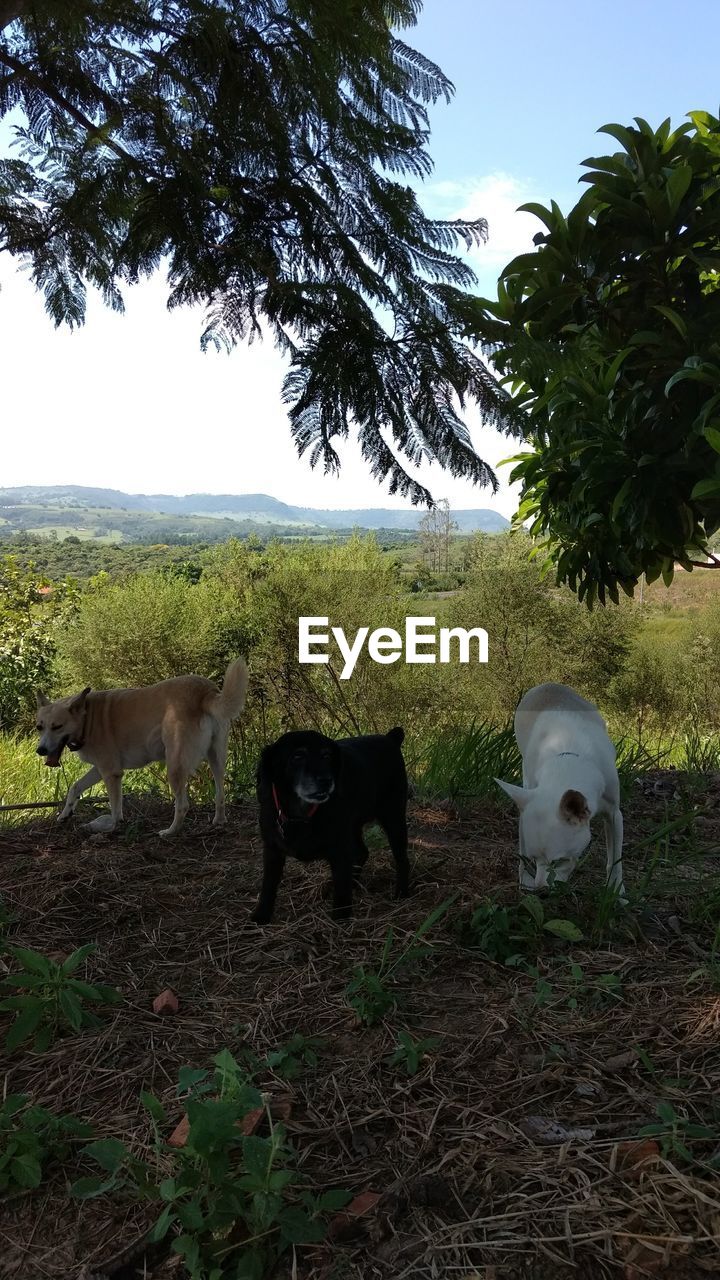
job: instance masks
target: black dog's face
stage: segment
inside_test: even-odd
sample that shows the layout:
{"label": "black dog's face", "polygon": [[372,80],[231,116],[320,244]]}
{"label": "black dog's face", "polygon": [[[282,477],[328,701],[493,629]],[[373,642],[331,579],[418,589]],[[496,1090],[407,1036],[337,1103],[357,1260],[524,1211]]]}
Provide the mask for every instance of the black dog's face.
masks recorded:
{"label": "black dog's face", "polygon": [[326,803],[337,787],[340,759],[336,743],[314,731],[288,733],[276,743],[273,749],[272,766],[277,781],[304,803],[318,805]]}

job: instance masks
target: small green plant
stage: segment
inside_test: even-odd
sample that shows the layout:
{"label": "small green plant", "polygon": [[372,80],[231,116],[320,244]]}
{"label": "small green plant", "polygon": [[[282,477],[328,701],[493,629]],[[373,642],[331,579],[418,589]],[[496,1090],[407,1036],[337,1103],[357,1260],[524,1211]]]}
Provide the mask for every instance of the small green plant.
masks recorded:
{"label": "small green plant", "polygon": [[[150,1237],[155,1243],[172,1235],[172,1250],[182,1257],[189,1280],[263,1280],[291,1246],[318,1242],[325,1237],[325,1216],[343,1207],[351,1197],[343,1190],[332,1190],[316,1195],[303,1186],[283,1126],[273,1122],[267,1098],[255,1089],[227,1049],[215,1057],[215,1071],[202,1073],[192,1068],[181,1073],[177,1091],[191,1091],[186,1106],[189,1125],[185,1146],[170,1149],[158,1135],[171,1124],[159,1100],[146,1093],[142,1097],[155,1129],[156,1173],[149,1164],[135,1159],[121,1141],[109,1138],[89,1145],[84,1154],[102,1169],[102,1175],[81,1178],[71,1190],[77,1197],[88,1198],[121,1188],[139,1200],[150,1200],[161,1208]],[[243,1135],[240,1123],[250,1110],[264,1105],[270,1136]],[[207,1089],[224,1087],[226,1096],[208,1097]]]}
{"label": "small green plant", "polygon": [[6,1096],[0,1108],[0,1191],[11,1194],[37,1188],[41,1184],[44,1167],[49,1161],[65,1159],[74,1140],[92,1137],[92,1127],[71,1116],[58,1116],[40,1106],[29,1105],[28,1095],[11,1094]]}
{"label": "small green plant", "polygon": [[390,985],[402,970],[406,970],[432,953],[433,946],[421,940],[447,912],[458,893],[454,893],[432,912],[413,934],[407,947],[391,962],[391,955],[395,938],[393,927],[389,928],[384,942],[379,964],[376,969],[358,965],[352,971],[353,975],[346,989],[346,997],[361,1023],[367,1026],[374,1025],[398,1005],[399,993]]}
{"label": "small green plant", "polygon": [[[639,1130],[639,1137],[656,1137],[659,1141],[661,1153],[664,1158],[675,1157],[687,1163],[695,1163],[695,1158],[687,1145],[688,1141],[711,1141],[717,1144],[718,1130],[695,1123],[677,1113],[671,1103],[666,1100],[659,1100],[656,1106],[658,1122],[647,1125]],[[720,1162],[716,1157],[709,1162],[716,1168]]]}
{"label": "small green plant", "polygon": [[422,1039],[415,1039],[408,1031],[400,1030],[397,1039],[398,1047],[388,1059],[388,1065],[392,1068],[403,1065],[408,1076],[416,1074],[426,1055],[440,1044],[440,1037],[429,1037]]}
{"label": "small green plant", "polygon": [[516,905],[504,906],[492,901],[481,903],[473,912],[463,931],[467,942],[480,950],[495,962],[506,965],[518,965],[519,961],[537,953],[546,934],[571,942],[583,940],[583,933],[573,921],[560,917],[546,918],[543,903],[538,897],[526,895]]}
{"label": "small green plant", "polygon": [[4,978],[0,985],[18,990],[19,994],[5,997],[0,1003],[0,1011],[14,1013],[15,1017],[5,1039],[6,1049],[13,1050],[33,1035],[35,1052],[45,1052],[60,1030],[69,1028],[74,1031],[100,1025],[99,1019],[87,1008],[87,1004],[109,1004],[118,1002],[122,997],[115,988],[86,982],[72,976],[84,960],[96,949],[95,944],[87,944],[77,949],[63,962],[59,963],[33,950],[6,944],[5,949],[21,967],[21,972]]}
{"label": "small green plant", "polygon": [[296,1032],[287,1042],[268,1054],[265,1060],[266,1064],[275,1074],[288,1081],[298,1077],[306,1068],[315,1068],[318,1063],[318,1050],[322,1048],[325,1042],[320,1036],[306,1036]]}
{"label": "small green plant", "polygon": [[621,1000],[623,995],[622,982],[619,976],[613,972],[600,974],[596,977],[586,975],[581,965],[570,957],[568,961],[571,981],[571,993],[567,1001],[568,1008],[576,1010],[581,1003],[597,1007]]}
{"label": "small green plant", "polygon": [[254,1054],[247,1052],[240,1063],[226,1047],[213,1057],[213,1069],[184,1067],[179,1070],[177,1092],[179,1097],[187,1096],[195,1100],[211,1094],[222,1101],[251,1107],[259,1105],[259,1093],[252,1079],[261,1064]]}

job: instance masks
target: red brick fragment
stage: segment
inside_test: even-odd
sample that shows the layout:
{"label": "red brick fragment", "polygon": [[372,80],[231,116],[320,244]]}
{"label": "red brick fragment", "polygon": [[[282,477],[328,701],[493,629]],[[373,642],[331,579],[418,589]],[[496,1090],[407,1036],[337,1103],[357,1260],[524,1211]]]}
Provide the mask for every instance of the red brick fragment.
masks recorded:
{"label": "red brick fragment", "polygon": [[660,1149],[658,1143],[652,1139],[643,1139],[623,1142],[618,1145],[616,1169],[630,1176],[639,1177],[642,1167],[657,1161],[660,1156]]}
{"label": "red brick fragment", "polygon": [[159,1015],[170,1014],[174,1014],[178,1012],[179,1004],[178,999],[174,992],[169,988],[162,991],[153,1001],[153,1012]]}
{"label": "red brick fragment", "polygon": [[261,1107],[248,1112],[238,1124],[238,1127],[244,1136],[250,1136],[256,1133],[261,1125],[266,1113],[264,1108]]}
{"label": "red brick fragment", "polygon": [[168,1145],[178,1148],[183,1147],[186,1143],[189,1131],[189,1121],[187,1115],[184,1115],[168,1139]]}
{"label": "red brick fragment", "polygon": [[357,1224],[357,1220],[370,1214],[376,1207],[381,1199],[381,1195],[370,1190],[366,1190],[357,1196],[339,1213],[331,1220],[328,1233],[330,1238],[339,1239],[353,1232]]}

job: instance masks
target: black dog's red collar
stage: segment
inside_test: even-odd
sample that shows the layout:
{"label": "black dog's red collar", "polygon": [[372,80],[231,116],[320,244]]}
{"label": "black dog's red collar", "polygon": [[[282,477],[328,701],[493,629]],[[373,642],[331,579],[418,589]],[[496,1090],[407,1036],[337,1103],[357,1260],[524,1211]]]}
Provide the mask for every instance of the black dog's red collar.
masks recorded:
{"label": "black dog's red collar", "polygon": [[286,823],[290,821],[306,821],[313,817],[319,807],[318,803],[312,804],[306,815],[300,818],[290,818],[283,813],[279,801],[275,784],[273,782],[272,787],[272,794],[276,810],[278,826],[282,832]]}

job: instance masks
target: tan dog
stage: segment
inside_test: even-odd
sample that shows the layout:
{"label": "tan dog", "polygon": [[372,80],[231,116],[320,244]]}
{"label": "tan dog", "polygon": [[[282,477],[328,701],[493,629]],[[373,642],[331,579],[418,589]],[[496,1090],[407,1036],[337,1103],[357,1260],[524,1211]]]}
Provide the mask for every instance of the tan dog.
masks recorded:
{"label": "tan dog", "polygon": [[209,679],[192,675],[172,678],[148,687],[92,692],[89,687],[77,695],[50,702],[38,691],[37,729],[41,736],[37,750],[49,767],[58,767],[65,746],[93,767],[70,787],[59,821],[64,821],[73,813],[81,794],[101,780],[106,784],[111,812],[87,824],[89,830],[110,832],[122,818],[122,777],[124,770],[144,767],[147,763],[165,760],[175,801],[174,820],[160,835],[172,837],[181,827],[189,807],[187,783],[204,758],[208,761],[214,778],[216,796],[214,826],[225,822],[224,779],[229,725],[244,708],[249,674],[244,659],[238,659],[228,667],[221,692]]}

